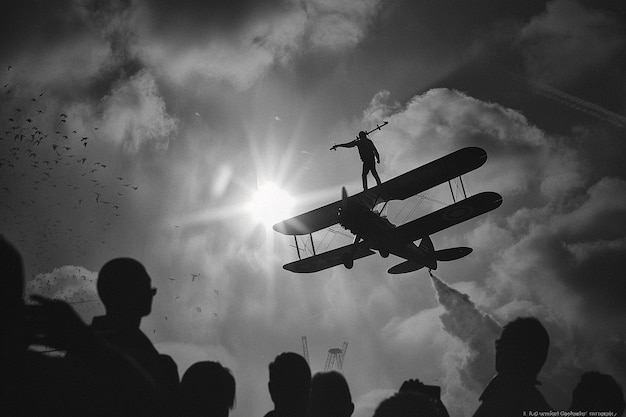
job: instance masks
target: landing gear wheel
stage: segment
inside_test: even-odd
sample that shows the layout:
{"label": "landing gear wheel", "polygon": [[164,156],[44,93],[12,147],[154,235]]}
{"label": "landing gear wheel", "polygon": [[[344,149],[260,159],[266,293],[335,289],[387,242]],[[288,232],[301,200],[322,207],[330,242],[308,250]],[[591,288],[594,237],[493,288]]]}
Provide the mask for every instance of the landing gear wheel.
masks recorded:
{"label": "landing gear wheel", "polygon": [[380,256],[384,258],[387,258],[389,255],[389,251],[383,250],[381,251],[379,251]]}
{"label": "landing gear wheel", "polygon": [[343,263],[346,269],[352,269],[354,262],[353,258],[346,254],[343,258]]}

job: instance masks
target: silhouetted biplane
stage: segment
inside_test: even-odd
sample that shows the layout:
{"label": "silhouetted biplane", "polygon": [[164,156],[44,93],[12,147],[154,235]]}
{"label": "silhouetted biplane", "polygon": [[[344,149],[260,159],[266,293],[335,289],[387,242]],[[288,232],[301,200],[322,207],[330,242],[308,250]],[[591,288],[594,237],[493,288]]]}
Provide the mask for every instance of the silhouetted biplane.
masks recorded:
{"label": "silhouetted biplane", "polygon": [[[466,147],[394,178],[366,191],[350,196],[342,187],[342,199],[275,224],[272,229],[282,234],[294,236],[299,260],[283,265],[284,269],[298,273],[313,273],[342,264],[348,269],[352,268],[354,260],[373,255],[375,249],[384,259],[391,253],[406,260],[387,271],[392,274],[406,273],[426,267],[432,270],[437,269],[437,261],[452,261],[472,253],[471,247],[457,247],[435,251],[430,235],[495,209],[501,205],[502,197],[496,192],[481,192],[402,225],[396,226],[374,209],[378,204],[396,200],[404,200],[478,168],[486,162],[487,154],[482,148]],[[354,243],[317,254],[313,244],[312,233],[338,223],[355,235]],[[297,236],[309,234],[314,256],[301,258]],[[419,246],[413,243],[421,238]]]}

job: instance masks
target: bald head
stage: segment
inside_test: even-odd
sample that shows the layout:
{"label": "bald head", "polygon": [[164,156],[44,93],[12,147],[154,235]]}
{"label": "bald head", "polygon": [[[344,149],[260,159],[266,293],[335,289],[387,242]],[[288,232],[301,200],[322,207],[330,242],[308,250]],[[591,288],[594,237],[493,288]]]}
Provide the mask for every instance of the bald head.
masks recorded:
{"label": "bald head", "polygon": [[118,314],[128,316],[143,317],[148,315],[151,311],[152,299],[155,292],[151,287],[151,279],[143,265],[139,262],[131,258],[116,258],[106,263],[100,270],[98,275],[97,288],[98,294],[107,310],[107,314]]}

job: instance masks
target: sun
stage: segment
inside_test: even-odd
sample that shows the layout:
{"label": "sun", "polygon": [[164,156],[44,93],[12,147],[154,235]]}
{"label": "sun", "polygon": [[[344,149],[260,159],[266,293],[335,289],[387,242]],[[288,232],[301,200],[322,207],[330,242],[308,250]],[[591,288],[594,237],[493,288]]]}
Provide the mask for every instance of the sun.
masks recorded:
{"label": "sun", "polygon": [[273,182],[267,182],[258,187],[258,189],[252,196],[249,206],[250,213],[254,220],[262,224],[267,228],[271,228],[274,224],[291,216],[294,200],[289,193],[282,189]]}

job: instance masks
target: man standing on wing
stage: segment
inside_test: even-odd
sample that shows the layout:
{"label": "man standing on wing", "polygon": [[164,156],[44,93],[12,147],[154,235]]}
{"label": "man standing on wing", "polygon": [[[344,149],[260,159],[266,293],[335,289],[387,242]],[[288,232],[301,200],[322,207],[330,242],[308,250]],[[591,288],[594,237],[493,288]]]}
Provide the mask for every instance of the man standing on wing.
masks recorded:
{"label": "man standing on wing", "polygon": [[362,178],[364,191],[368,190],[367,175],[371,170],[378,186],[382,183],[376,170],[376,163],[380,163],[380,156],[373,142],[367,137],[367,133],[363,131],[360,131],[357,139],[346,143],[333,145],[330,149],[335,151],[337,147],[351,148],[356,146],[358,149],[360,157],[363,163]]}

